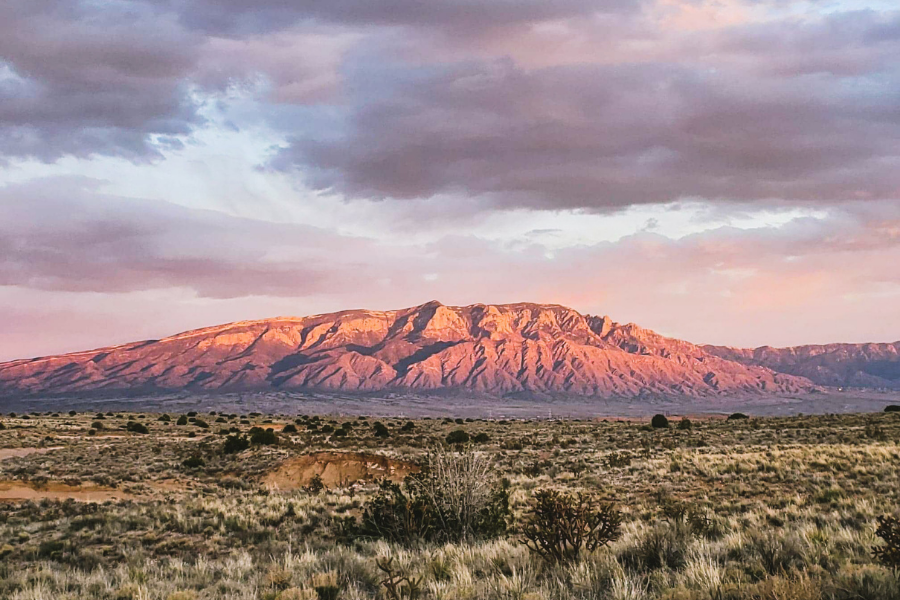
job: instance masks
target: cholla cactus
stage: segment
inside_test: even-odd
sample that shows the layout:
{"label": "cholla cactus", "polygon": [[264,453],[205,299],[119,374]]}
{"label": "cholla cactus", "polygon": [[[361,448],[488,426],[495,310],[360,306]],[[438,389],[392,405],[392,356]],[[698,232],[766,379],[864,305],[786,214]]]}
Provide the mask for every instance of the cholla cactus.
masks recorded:
{"label": "cholla cactus", "polygon": [[888,516],[883,516],[877,518],[878,526],[875,533],[879,537],[886,543],[873,549],[873,555],[884,565],[896,571],[900,570],[900,521],[896,517]]}

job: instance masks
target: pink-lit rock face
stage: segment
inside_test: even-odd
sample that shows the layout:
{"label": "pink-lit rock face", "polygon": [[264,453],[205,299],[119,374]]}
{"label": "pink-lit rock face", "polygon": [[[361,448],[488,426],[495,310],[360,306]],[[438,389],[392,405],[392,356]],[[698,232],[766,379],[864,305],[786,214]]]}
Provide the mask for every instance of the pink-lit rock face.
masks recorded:
{"label": "pink-lit rock face", "polygon": [[564,306],[531,304],[448,306],[433,302],[413,308],[383,312],[360,310],[298,318],[281,318],[240,322],[186,332],[156,341],[145,341],[91,351],[0,364],[0,394],[15,395],[109,391],[210,390],[335,390],[356,392],[402,390],[429,392],[449,390],[497,395],[524,393],[630,398],[660,396],[773,395],[809,392],[816,388],[810,380],[718,356],[694,344],[661,336],[632,324],[620,325],[605,317],[586,316]]}

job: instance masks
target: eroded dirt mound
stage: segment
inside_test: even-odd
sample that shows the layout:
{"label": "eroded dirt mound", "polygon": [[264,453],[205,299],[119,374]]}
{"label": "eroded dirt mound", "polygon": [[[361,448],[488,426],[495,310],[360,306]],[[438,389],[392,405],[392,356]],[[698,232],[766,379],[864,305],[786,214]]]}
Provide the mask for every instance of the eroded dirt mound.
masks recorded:
{"label": "eroded dirt mound", "polygon": [[271,487],[284,490],[295,489],[305,486],[318,474],[327,487],[340,487],[359,481],[375,481],[385,478],[395,481],[400,481],[409,474],[418,470],[417,466],[409,462],[390,459],[381,455],[349,452],[317,452],[286,461],[263,478],[263,483]]}

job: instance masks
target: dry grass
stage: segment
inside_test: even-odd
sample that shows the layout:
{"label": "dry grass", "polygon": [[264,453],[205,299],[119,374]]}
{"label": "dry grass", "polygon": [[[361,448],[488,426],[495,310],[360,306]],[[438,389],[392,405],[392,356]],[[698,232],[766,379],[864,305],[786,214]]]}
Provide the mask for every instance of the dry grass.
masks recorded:
{"label": "dry grass", "polygon": [[[314,431],[302,420],[297,434],[283,434],[279,446],[254,447],[237,455],[223,455],[221,430],[248,431],[251,426],[280,428],[296,417],[202,415],[210,429],[157,421],[158,415],[106,415],[101,431],[88,435],[96,414],[1,418],[0,449],[18,449],[0,462],[0,480],[28,483],[30,489],[102,485],[128,494],[130,499],[88,504],[58,497],[0,503],[0,598],[23,599],[185,600],[224,599],[317,600],[329,597],[350,600],[387,597],[377,562],[390,559],[397,576],[420,582],[421,598],[555,600],[618,599],[714,600],[900,600],[897,575],[873,559],[876,517],[896,511],[900,483],[900,414],[751,419],[747,421],[695,420],[693,430],[654,430],[635,422],[546,421],[510,422],[416,420],[412,429],[400,431],[407,420],[381,419],[392,433],[387,439],[373,436],[373,420],[320,418]],[[516,532],[492,541],[401,548],[381,541],[348,540],[341,535],[340,519],[357,516],[375,490],[372,482],[338,483],[323,492],[267,490],[264,478],[285,461],[316,451],[361,451],[417,462],[453,429],[488,434],[491,442],[474,447],[481,461],[490,461],[490,477],[508,479],[514,513],[521,515],[539,488],[583,493],[617,504],[624,516],[621,539],[570,564],[549,565],[529,553]],[[130,419],[148,424],[149,436],[122,430]],[[336,431],[349,420],[346,436],[318,433],[328,424]],[[182,463],[191,456],[203,457],[203,466],[191,468]],[[22,449],[51,447],[46,453],[27,453]]]}

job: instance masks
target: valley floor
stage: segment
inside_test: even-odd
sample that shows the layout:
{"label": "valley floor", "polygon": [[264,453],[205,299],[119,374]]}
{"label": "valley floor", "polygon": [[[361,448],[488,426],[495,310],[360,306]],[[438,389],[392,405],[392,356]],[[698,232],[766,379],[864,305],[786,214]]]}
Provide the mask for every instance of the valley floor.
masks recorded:
{"label": "valley floor", "polygon": [[[552,600],[735,600],[900,599],[899,575],[872,556],[883,543],[875,533],[877,518],[897,511],[900,483],[900,413],[882,413],[733,419],[694,418],[689,428],[673,418],[667,428],[654,428],[645,422],[609,419],[511,420],[313,416],[205,410],[199,414],[119,413],[106,405],[104,412],[2,415],[0,434],[0,599],[188,600],[192,599],[349,600],[383,598]],[[406,543],[359,529],[364,513],[376,510],[381,477],[400,482],[440,446],[452,455],[463,446],[447,446],[448,435],[461,429],[469,438],[468,452],[491,464],[484,483],[508,494],[510,511],[507,530],[455,541],[424,539]],[[623,517],[619,539],[566,563],[549,563],[523,545],[523,529],[540,489],[583,494],[614,503]],[[390,558],[395,582],[404,577],[417,585],[393,587],[382,565]]]}

